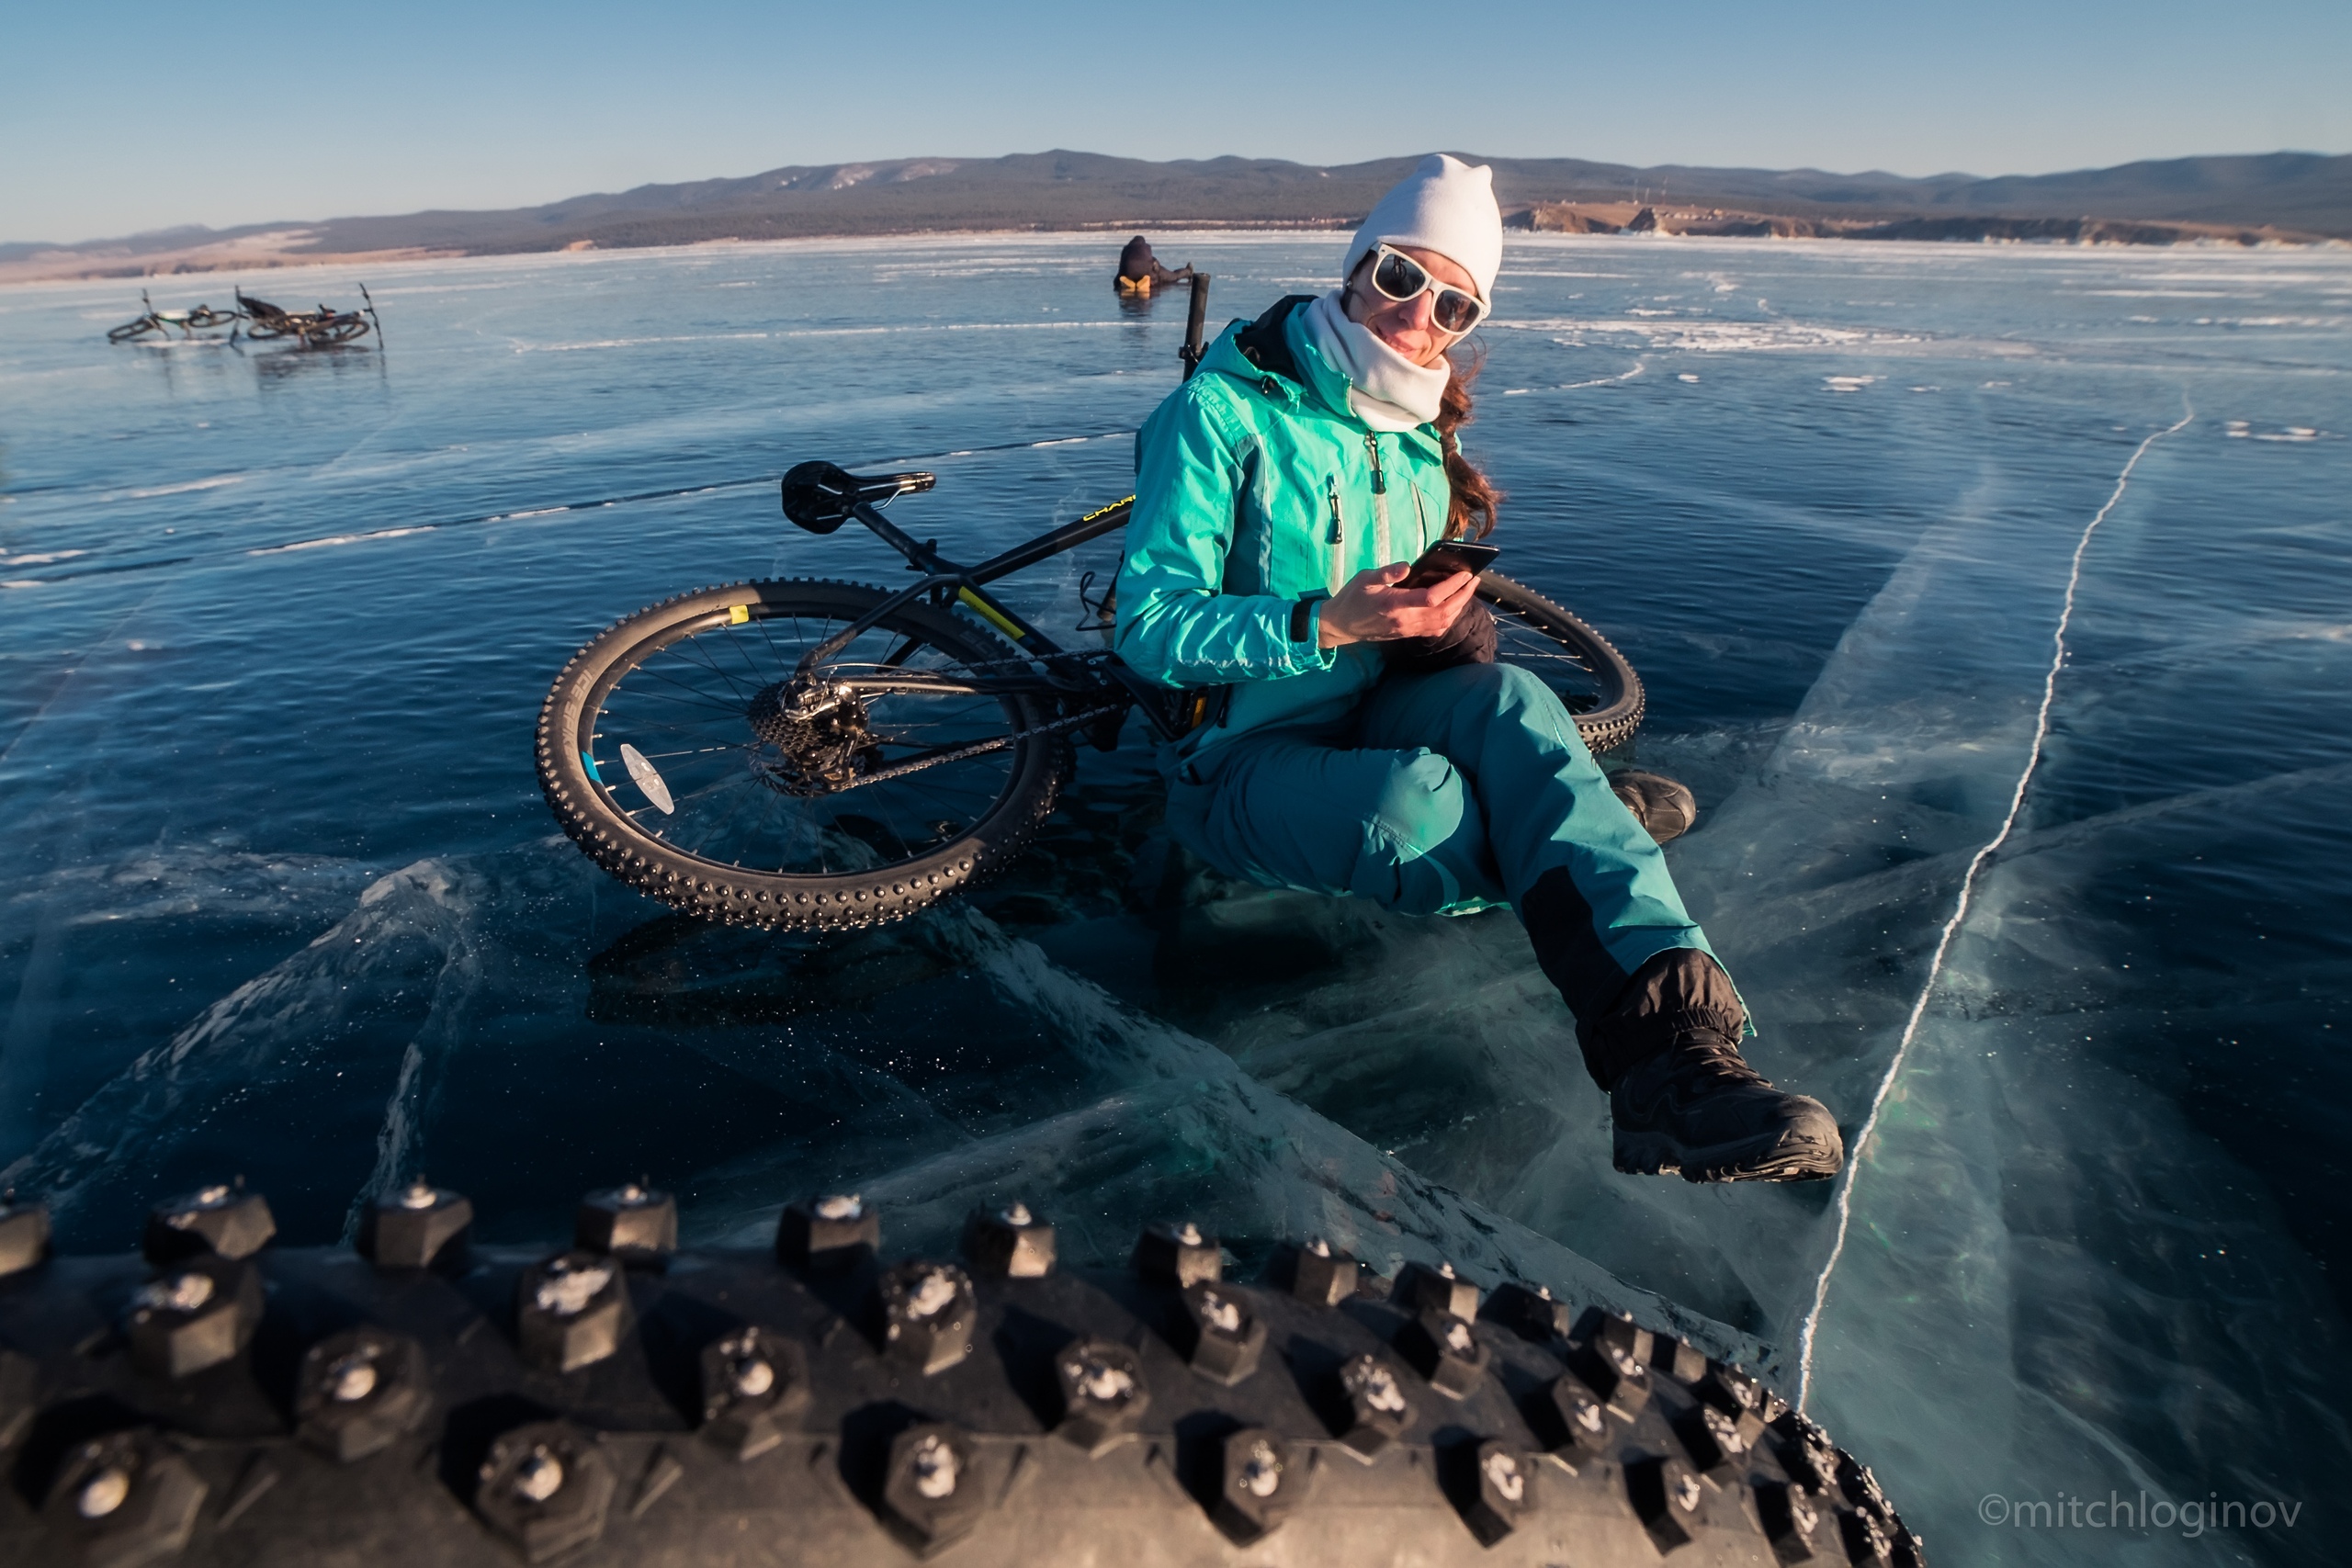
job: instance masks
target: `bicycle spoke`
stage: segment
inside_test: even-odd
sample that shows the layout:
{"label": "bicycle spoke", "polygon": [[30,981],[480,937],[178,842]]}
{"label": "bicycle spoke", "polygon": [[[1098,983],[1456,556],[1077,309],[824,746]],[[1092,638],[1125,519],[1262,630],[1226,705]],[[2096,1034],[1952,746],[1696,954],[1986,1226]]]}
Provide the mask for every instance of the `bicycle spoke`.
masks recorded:
{"label": "bicycle spoke", "polygon": [[757,626],[767,644],[772,657],[775,660],[777,668],[788,675],[794,661],[786,660],[781,650],[777,649],[767,625],[767,617],[756,617],[752,624]]}
{"label": "bicycle spoke", "polygon": [[753,659],[748,646],[748,639],[738,637],[728,637],[727,645],[743,663],[752,679],[762,687],[770,682]]}
{"label": "bicycle spoke", "polygon": [[[697,689],[684,684],[663,671],[641,665],[634,673],[639,673],[675,688],[685,695],[668,699],[673,701],[692,701],[722,712],[740,714],[741,709],[709,695]],[[662,694],[646,694],[640,689],[639,694],[658,696]]]}
{"label": "bicycle spoke", "polygon": [[[748,704],[751,694],[743,693],[734,681],[733,677],[718,668],[707,649],[697,649],[684,655],[692,662],[698,663],[724,681]],[[671,646],[673,649],[684,647],[694,639],[687,638]]]}
{"label": "bicycle spoke", "polygon": [[[586,728],[593,752],[629,740],[642,763],[661,765],[673,810],[665,814],[635,798],[633,784],[609,751],[601,763],[605,789],[627,818],[676,850],[724,868],[835,876],[905,860],[968,829],[995,807],[1014,777],[1013,754],[1028,726],[1008,698],[971,689],[977,679],[1006,680],[1030,667],[1017,657],[998,661],[1005,673],[989,678],[969,660],[887,620],[861,633],[826,662],[854,694],[807,716],[778,710],[774,694],[791,679],[806,651],[836,636],[845,621],[797,610],[699,626],[643,655],[615,676]],[[860,694],[854,691],[859,675],[904,675],[910,683]],[[840,776],[803,774],[803,768],[848,770]]]}

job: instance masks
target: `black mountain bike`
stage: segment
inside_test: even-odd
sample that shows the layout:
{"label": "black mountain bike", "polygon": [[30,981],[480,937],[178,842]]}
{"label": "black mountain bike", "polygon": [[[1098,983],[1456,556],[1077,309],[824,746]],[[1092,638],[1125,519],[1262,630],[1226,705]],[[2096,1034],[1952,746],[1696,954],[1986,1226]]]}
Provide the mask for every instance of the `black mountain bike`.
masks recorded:
{"label": "black mountain bike", "polygon": [[373,328],[380,338],[380,324],[365,285],[359,286],[365,303],[359,310],[338,311],[322,303],[315,310],[288,310],[237,291],[236,299],[246,321],[245,336],[257,342],[290,338],[305,348],[337,345],[368,334]]}
{"label": "black mountain bike", "polygon": [[[813,461],[783,477],[783,512],[800,528],[828,536],[854,518],[902,555],[921,578],[902,589],[807,579],[740,582],[682,594],[619,621],[579,651],[553,684],[537,722],[537,771],[555,815],[583,852],[617,878],[684,912],[732,924],[797,929],[861,928],[900,919],[1000,872],[1022,852],[1073,773],[1076,739],[1112,750],[1134,712],[1164,741],[1221,715],[1216,691],[1176,691],[1140,677],[1105,647],[1064,648],[987,590],[989,583],[1124,526],[1135,498],[1118,501],[976,565],[958,565],[883,517],[883,504],[934,487],[928,471],[861,477]],[[1488,571],[1476,590],[1496,615],[1499,659],[1530,669],[1560,694],[1596,752],[1623,746],[1643,719],[1644,688],[1625,658],[1578,617],[1526,587]]]}

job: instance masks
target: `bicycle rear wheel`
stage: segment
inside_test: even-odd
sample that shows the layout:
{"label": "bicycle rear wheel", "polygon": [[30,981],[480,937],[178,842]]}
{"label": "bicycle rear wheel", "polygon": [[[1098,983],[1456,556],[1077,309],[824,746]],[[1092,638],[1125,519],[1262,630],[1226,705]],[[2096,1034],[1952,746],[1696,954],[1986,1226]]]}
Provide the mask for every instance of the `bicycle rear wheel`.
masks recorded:
{"label": "bicycle rear wheel", "polygon": [[107,333],[109,343],[119,343],[131,341],[149,333],[160,330],[162,323],[151,314],[110,330]]}
{"label": "bicycle rear wheel", "polygon": [[1563,699],[1589,749],[1597,754],[1616,750],[1632,739],[1645,715],[1645,692],[1631,663],[1607,639],[1575,615],[1538,592],[1490,570],[1480,576],[1477,593],[1494,614],[1498,633],[1498,660],[1530,670]]}
{"label": "bicycle rear wheel", "polygon": [[684,594],[617,623],[581,650],[551,687],[538,724],[537,769],[545,795],[567,834],[609,874],[684,911],[731,924],[802,929],[863,927],[897,919],[1001,871],[1027,843],[1069,775],[1073,756],[1048,702],[1027,691],[971,689],[1018,668],[1018,655],[993,635],[924,603],[902,604],[825,662],[837,680],[906,681],[912,690],[867,690],[812,716],[786,689],[802,656],[885,600],[883,590],[846,583],[790,580],[741,583]]}

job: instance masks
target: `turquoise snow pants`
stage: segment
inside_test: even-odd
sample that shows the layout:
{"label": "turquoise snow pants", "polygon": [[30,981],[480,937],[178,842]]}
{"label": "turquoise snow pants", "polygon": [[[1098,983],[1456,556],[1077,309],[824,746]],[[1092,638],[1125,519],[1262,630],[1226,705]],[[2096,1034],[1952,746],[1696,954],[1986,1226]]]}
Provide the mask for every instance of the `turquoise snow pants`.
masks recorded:
{"label": "turquoise snow pants", "polygon": [[1458,913],[1509,901],[1527,925],[1542,963],[1581,1024],[1600,1016],[1645,961],[1670,948],[1713,949],[1683,907],[1660,850],[1615,795],[1559,699],[1534,676],[1511,665],[1469,664],[1424,674],[1385,676],[1342,726],[1272,729],[1241,735],[1182,767],[1170,790],[1167,820],[1175,838],[1222,872],[1266,886],[1363,897],[1403,914]]}

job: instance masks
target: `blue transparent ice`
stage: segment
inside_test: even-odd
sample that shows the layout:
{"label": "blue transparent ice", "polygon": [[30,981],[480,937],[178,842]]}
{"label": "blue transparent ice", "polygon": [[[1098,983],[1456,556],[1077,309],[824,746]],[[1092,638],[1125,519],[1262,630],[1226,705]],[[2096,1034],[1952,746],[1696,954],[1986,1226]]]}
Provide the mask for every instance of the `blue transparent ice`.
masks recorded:
{"label": "blue transparent ice", "polygon": [[[851,534],[818,541],[782,524],[768,479],[800,457],[919,462],[942,479],[898,516],[972,558],[1125,492],[1134,427],[1172,382],[1182,299],[1123,313],[1094,240],[963,238],[405,265],[367,272],[390,336],[383,355],[104,344],[136,291],[115,282],[0,289],[0,1157],[12,1182],[53,1193],[70,1246],[124,1246],[153,1195],[235,1171],[269,1192],[291,1237],[331,1239],[367,1193],[418,1168],[475,1195],[495,1236],[553,1235],[577,1190],[644,1172],[677,1188],[701,1236],[755,1237],[786,1197],[851,1184],[884,1201],[894,1245],[946,1247],[971,1201],[1021,1194],[1056,1218],[1072,1257],[1118,1259],[1143,1219],[1191,1214],[1250,1262],[1277,1236],[1319,1230],[1380,1264],[1432,1258],[1662,1314],[1797,1391],[1804,1322],[1821,1300],[1808,1397],[1948,1562],[2209,1561],[2211,1536],[1987,1526],[1980,1498],[2271,1497],[2307,1505],[2294,1528],[2232,1531],[2227,1549],[2260,1562],[2330,1561],[2346,1268],[2345,908],[2352,804],[2350,262],[2342,254],[1514,241],[1469,444],[1508,490],[1505,569],[1576,607],[1627,649],[1653,694],[1638,761],[1690,781],[1706,816],[1669,856],[1760,1021],[1754,1059],[1859,1126],[1887,1083],[1835,1272],[1832,1189],[1697,1189],[1611,1171],[1604,1107],[1509,915],[1436,922],[1228,885],[1167,850],[1148,754],[1085,755],[1076,793],[1019,875],[987,898],[830,943],[694,927],[605,880],[556,835],[530,776],[530,727],[548,679],[597,626],[671,592],[752,574],[894,578],[900,563]],[[1216,274],[1216,319],[1325,283],[1340,236],[1154,238]],[[2036,730],[2073,553],[2112,498],[2089,547],[2033,781],[1929,987],[1929,967],[1972,863],[2009,817]],[[1036,571],[1023,601],[1055,626],[1078,621],[1080,574],[1114,565],[1114,542]],[[304,302],[354,295],[355,274],[325,268],[244,281]],[[159,281],[168,305],[226,292],[196,277]]]}

